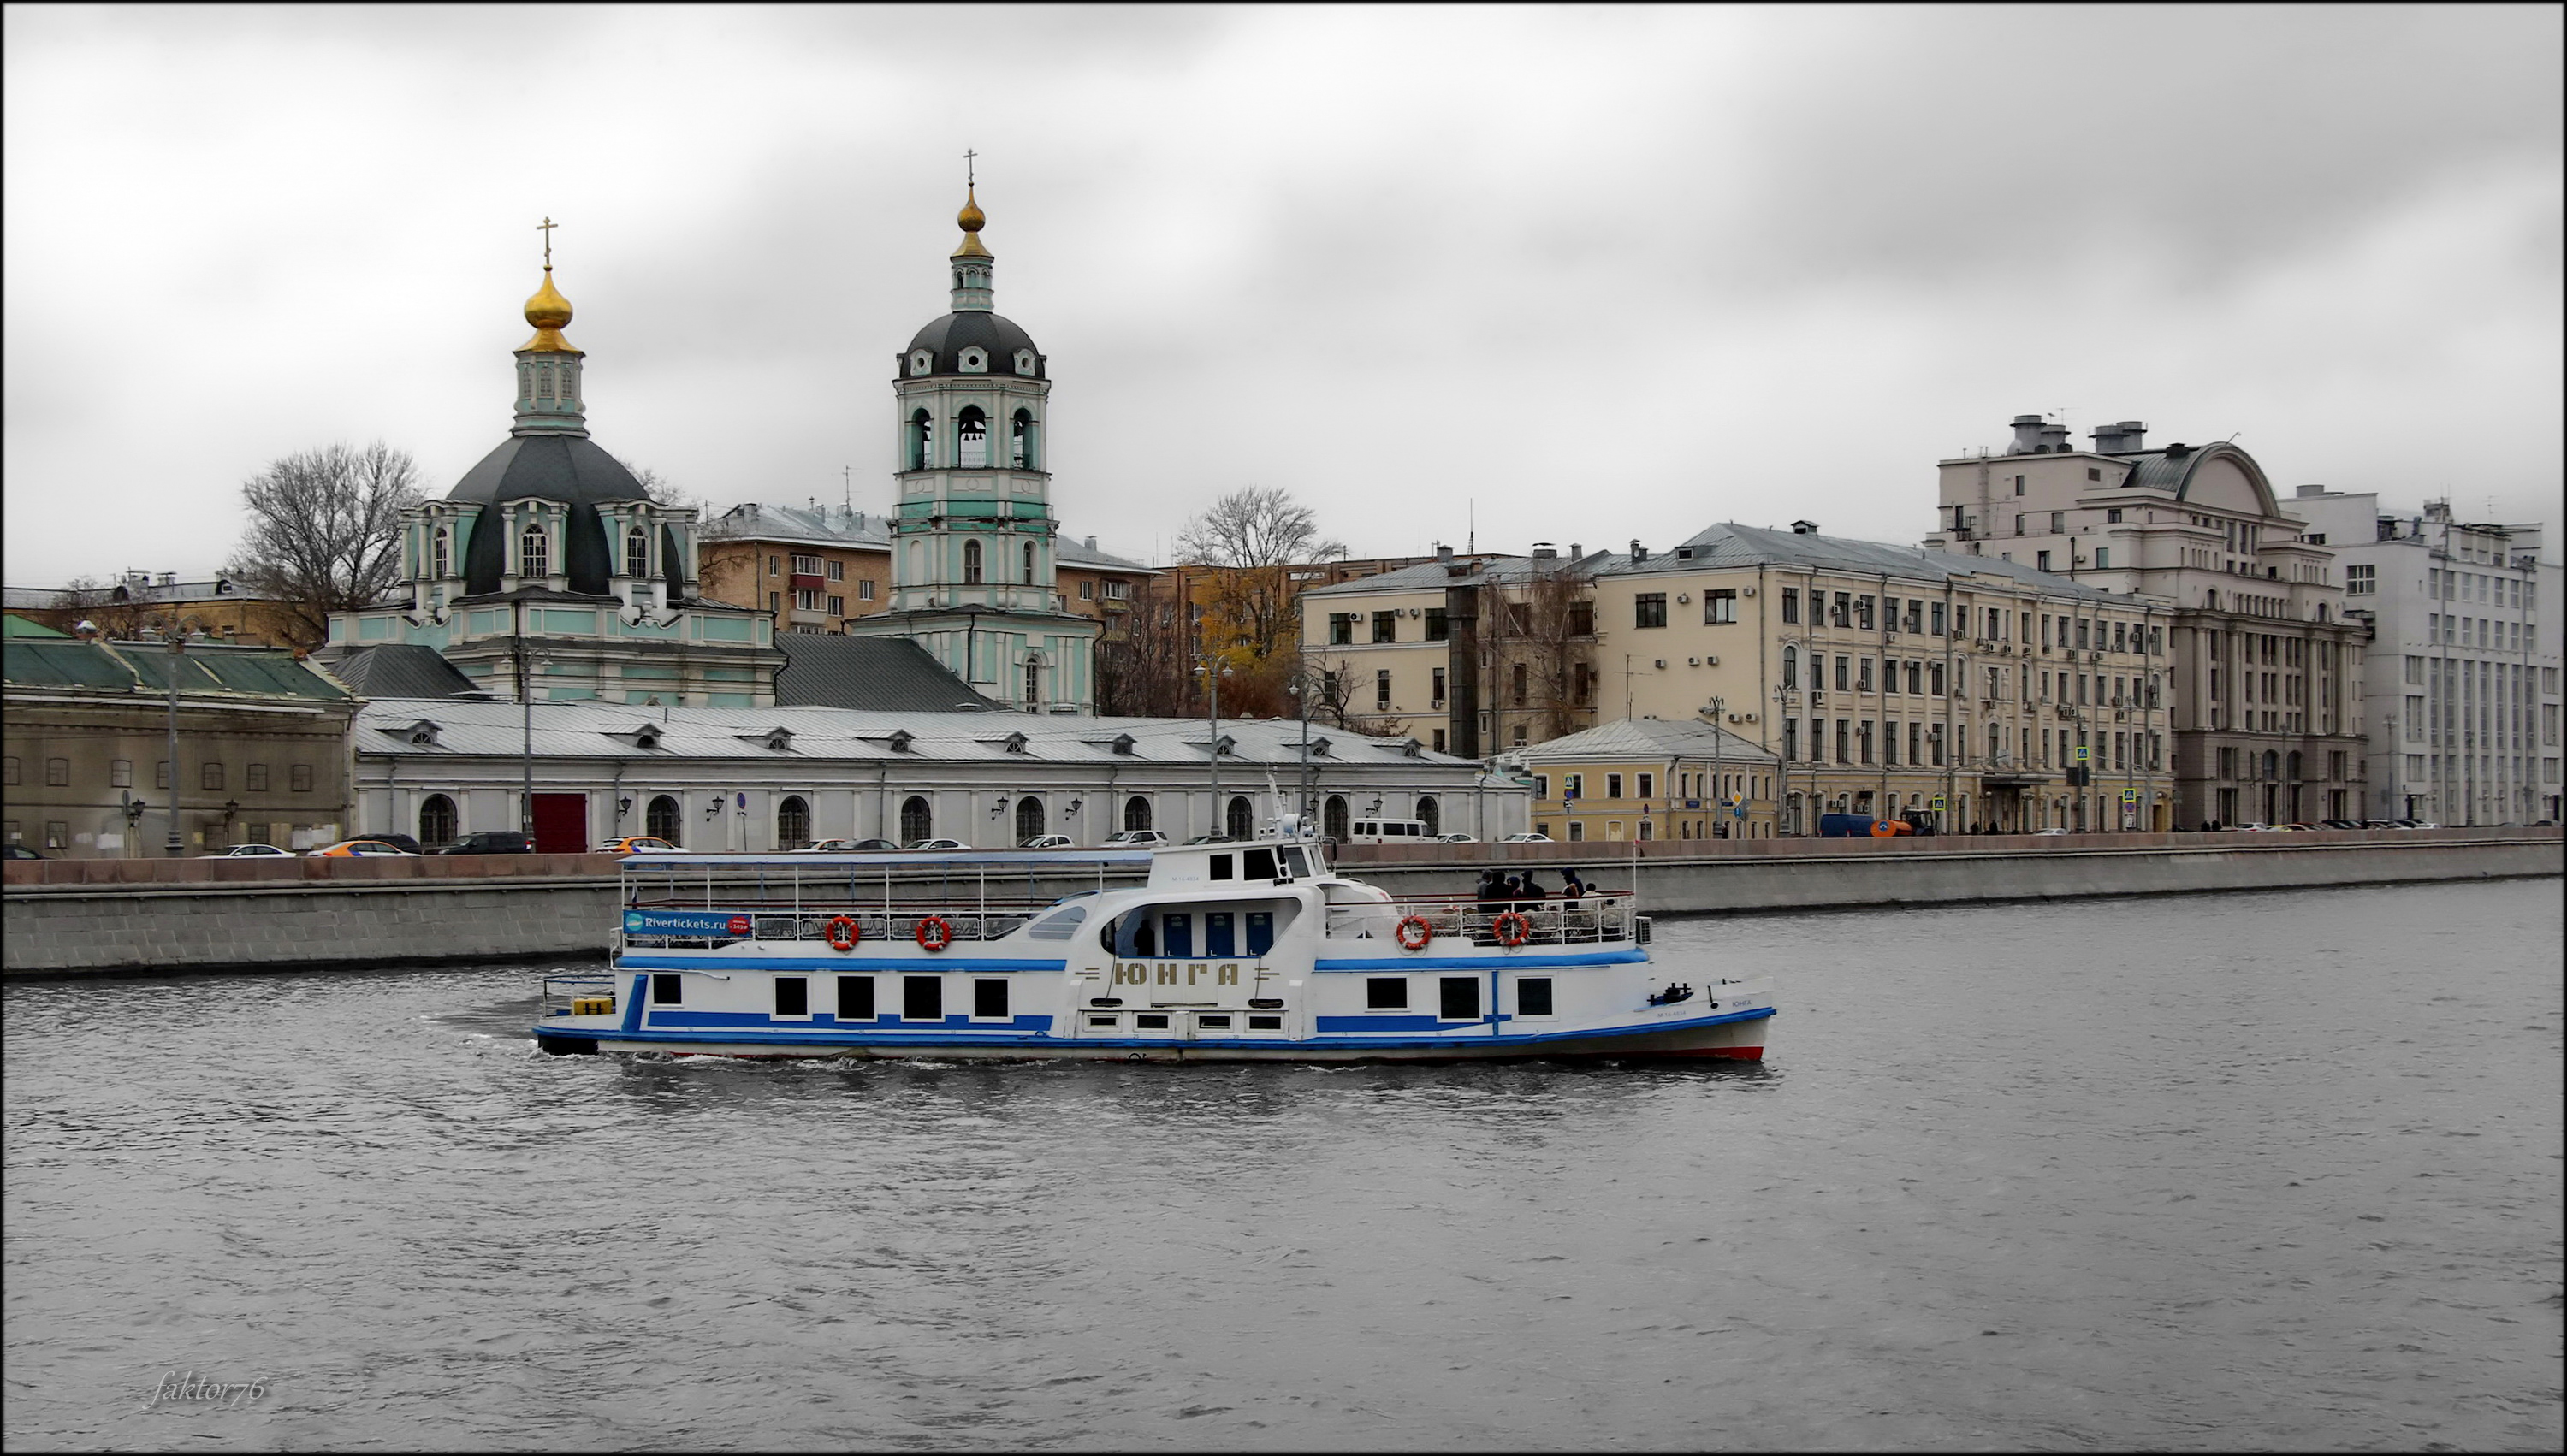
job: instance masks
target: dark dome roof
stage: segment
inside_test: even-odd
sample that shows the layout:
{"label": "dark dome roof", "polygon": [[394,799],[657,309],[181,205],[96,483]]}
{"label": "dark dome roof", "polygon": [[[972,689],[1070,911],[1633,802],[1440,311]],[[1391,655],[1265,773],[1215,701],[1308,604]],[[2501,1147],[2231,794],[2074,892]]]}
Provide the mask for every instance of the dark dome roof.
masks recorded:
{"label": "dark dome roof", "polygon": [[921,350],[934,351],[934,375],[960,374],[959,353],[965,347],[978,346],[986,351],[990,360],[990,375],[1014,376],[1014,355],[1019,349],[1035,351],[1035,378],[1042,378],[1048,364],[1026,332],[1011,321],[989,311],[972,310],[949,313],[922,328],[902,354],[898,374],[908,376],[907,357]]}
{"label": "dark dome roof", "polygon": [[[570,590],[601,595],[609,590],[611,557],[596,506],[602,502],[648,499],[647,491],[624,465],[587,437],[563,435],[512,436],[472,468],[448,493],[447,500],[490,505],[529,497],[569,504],[565,566]],[[466,593],[497,592],[507,551],[494,517],[486,515],[476,525],[465,552]]]}

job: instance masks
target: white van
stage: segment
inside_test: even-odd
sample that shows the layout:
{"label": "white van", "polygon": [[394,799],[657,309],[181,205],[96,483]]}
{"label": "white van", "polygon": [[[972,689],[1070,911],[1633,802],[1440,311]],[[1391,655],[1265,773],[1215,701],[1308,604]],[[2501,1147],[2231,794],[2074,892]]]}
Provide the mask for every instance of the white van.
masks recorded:
{"label": "white van", "polygon": [[1428,842],[1432,838],[1423,822],[1415,819],[1367,819],[1350,823],[1347,842],[1351,844],[1416,843]]}

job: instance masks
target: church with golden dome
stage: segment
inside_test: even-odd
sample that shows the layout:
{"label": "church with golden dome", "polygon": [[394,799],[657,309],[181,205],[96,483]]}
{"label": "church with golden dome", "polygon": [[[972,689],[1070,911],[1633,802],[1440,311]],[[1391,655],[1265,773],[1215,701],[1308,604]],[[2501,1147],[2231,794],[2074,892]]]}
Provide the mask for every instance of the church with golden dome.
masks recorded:
{"label": "church with golden dome", "polygon": [[985,698],[1030,714],[1091,715],[1095,712],[1094,649],[1100,630],[1094,619],[1064,611],[1057,582],[1058,523],[1051,507],[1048,438],[1049,362],[1023,328],[994,311],[994,256],[980,238],[988,218],[970,187],[958,221],[964,236],[949,260],[950,311],[922,327],[894,363],[896,502],[891,513],[892,597],[889,610],[845,623],[848,635],[907,637]]}
{"label": "church with golden dome", "polygon": [[534,701],[591,700],[672,707],[758,707],[771,705],[782,654],[775,649],[771,614],[705,599],[697,582],[699,511],[655,502],[631,471],[590,437],[583,406],[584,354],[563,336],[574,311],[553,280],[548,219],[543,283],[523,308],[534,334],[514,351],[515,414],[509,435],[446,493],[404,511],[399,603],[338,615],[322,658],[336,662],[380,648],[426,648],[466,678],[479,690]]}

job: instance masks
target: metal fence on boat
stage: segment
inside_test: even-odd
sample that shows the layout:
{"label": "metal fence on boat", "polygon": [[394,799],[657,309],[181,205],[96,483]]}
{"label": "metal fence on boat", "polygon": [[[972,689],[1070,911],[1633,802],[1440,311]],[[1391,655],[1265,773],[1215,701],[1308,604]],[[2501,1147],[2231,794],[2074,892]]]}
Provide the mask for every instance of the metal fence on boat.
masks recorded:
{"label": "metal fence on boat", "polygon": [[[1623,941],[1647,942],[1648,918],[1635,914],[1636,898],[1626,892],[1538,900],[1484,901],[1472,896],[1407,896],[1389,901],[1331,905],[1327,932],[1332,939],[1396,939],[1410,918],[1423,921],[1432,939],[1463,938],[1476,945],[1525,944],[1563,945]],[[1500,923],[1510,916],[1521,917],[1521,923]]]}
{"label": "metal fence on boat", "polygon": [[[1062,899],[1063,877],[1056,872],[1037,873],[1010,865],[911,863],[890,866],[763,861],[674,863],[637,858],[624,866],[623,942],[635,947],[704,947],[740,941],[910,943],[927,936],[948,942],[993,940],[1007,935]],[[1110,883],[1101,868],[1095,875],[1095,889]]]}

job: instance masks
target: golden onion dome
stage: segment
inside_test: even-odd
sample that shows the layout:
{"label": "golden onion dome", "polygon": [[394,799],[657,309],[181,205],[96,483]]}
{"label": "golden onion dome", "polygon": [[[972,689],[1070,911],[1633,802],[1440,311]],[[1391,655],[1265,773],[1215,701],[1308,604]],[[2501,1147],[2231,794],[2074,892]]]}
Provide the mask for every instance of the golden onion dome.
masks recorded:
{"label": "golden onion dome", "polygon": [[978,206],[972,190],[967,187],[967,202],[958,215],[958,223],[966,234],[954,256],[991,256],[977,237],[987,221],[986,214]]}
{"label": "golden onion dome", "polygon": [[551,270],[547,266],[541,288],[524,303],[524,318],[538,332],[520,350],[578,353],[558,332],[572,321],[572,306],[553,284]]}

